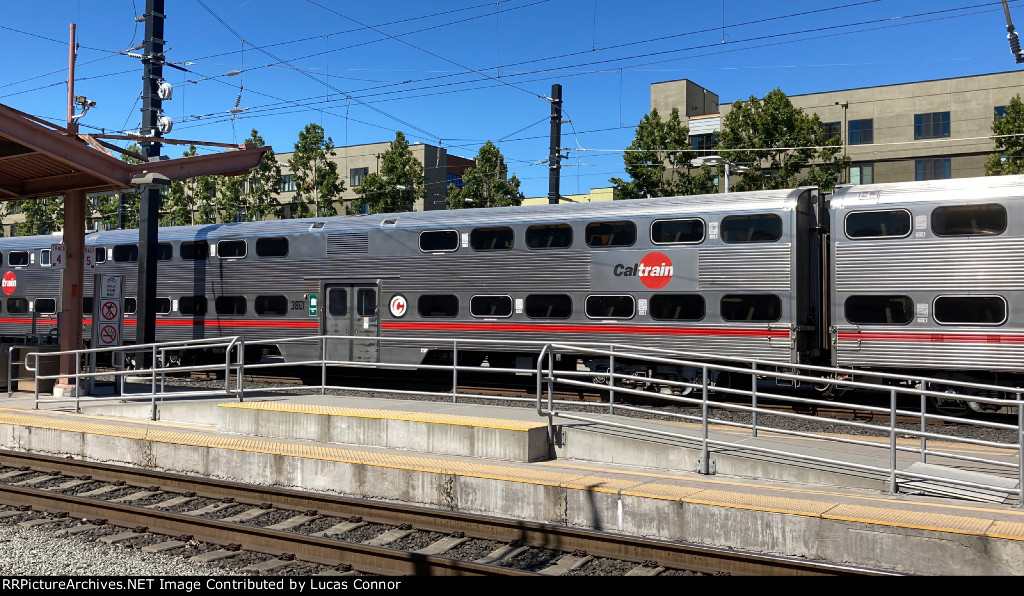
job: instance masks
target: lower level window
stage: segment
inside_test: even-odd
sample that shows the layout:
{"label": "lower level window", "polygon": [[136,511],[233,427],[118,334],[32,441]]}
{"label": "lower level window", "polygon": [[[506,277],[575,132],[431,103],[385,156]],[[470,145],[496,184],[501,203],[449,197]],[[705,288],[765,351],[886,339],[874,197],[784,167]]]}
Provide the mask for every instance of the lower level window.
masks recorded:
{"label": "lower level window", "polygon": [[36,300],[35,307],[36,312],[40,314],[54,314],[56,311],[56,300],[52,298],[41,298]]}
{"label": "lower level window", "polygon": [[749,295],[725,295],[720,302],[720,310],[722,318],[727,321],[768,322],[778,321],[781,317],[781,300],[778,296],[771,294],[753,294]]}
{"label": "lower level window", "polygon": [[217,314],[224,315],[242,315],[246,314],[247,306],[246,298],[243,296],[218,296],[215,301],[215,307]]}
{"label": "lower level window", "polygon": [[604,296],[588,296],[586,300],[586,313],[588,317],[595,318],[606,318],[627,319],[633,317],[635,310],[635,302],[632,296],[624,295],[606,295]]}
{"label": "lower level window", "polygon": [[935,299],[934,306],[934,317],[937,322],[943,324],[1001,325],[1006,321],[1007,307],[1005,299],[1000,296],[940,296]]}
{"label": "lower level window", "polygon": [[7,311],[11,314],[24,314],[28,312],[28,300],[24,298],[8,298],[7,303]]}
{"label": "lower level window", "polygon": [[909,324],[914,318],[914,304],[910,296],[896,295],[858,295],[847,298],[844,305],[846,319],[852,324],[865,325],[902,325]]}
{"label": "lower level window", "polygon": [[915,160],[915,180],[922,181],[944,179],[948,179],[952,178],[950,158],[929,158]]}

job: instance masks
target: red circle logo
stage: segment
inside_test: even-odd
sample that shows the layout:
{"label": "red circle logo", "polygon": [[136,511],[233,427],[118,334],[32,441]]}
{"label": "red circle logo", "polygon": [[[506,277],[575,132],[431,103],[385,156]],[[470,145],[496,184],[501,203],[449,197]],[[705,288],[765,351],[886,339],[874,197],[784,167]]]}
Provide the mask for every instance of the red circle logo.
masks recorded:
{"label": "red circle logo", "polygon": [[10,295],[14,293],[17,285],[17,281],[15,273],[13,271],[9,271],[4,274],[0,283],[0,286],[5,294]]}
{"label": "red circle logo", "polygon": [[643,284],[647,287],[653,290],[662,289],[671,282],[673,274],[673,266],[671,260],[665,254],[658,252],[653,252],[648,254],[640,261],[637,274]]}

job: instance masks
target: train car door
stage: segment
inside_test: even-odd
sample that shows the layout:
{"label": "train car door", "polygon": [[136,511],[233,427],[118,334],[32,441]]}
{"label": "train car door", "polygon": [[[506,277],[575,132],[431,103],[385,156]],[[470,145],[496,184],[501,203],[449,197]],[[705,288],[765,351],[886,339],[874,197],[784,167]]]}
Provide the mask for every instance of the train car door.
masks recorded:
{"label": "train car door", "polygon": [[323,334],[352,336],[346,339],[327,339],[326,352],[327,359],[366,362],[377,362],[379,347],[376,338],[379,332],[377,305],[378,294],[376,284],[328,284],[323,288],[326,299],[323,322]]}

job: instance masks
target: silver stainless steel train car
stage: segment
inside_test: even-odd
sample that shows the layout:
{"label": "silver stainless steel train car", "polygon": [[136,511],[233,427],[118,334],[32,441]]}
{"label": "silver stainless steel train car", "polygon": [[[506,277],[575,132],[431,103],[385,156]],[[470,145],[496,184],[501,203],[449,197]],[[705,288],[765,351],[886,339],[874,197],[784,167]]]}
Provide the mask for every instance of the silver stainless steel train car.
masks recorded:
{"label": "silver stainless steel train car", "polygon": [[[329,359],[417,364],[451,361],[451,338],[486,339],[460,355],[460,365],[531,366],[536,349],[518,348],[507,340],[577,343],[614,342],[731,356],[862,369],[1016,384],[1024,380],[1024,264],[1024,176],[1010,176],[841,187],[826,197],[815,188],[591,203],[224,224],[160,229],[157,341],[244,335],[248,341],[323,334],[356,337],[328,343]],[[53,237],[0,239],[3,272],[0,335],[14,337],[53,326],[59,306],[59,272],[48,266]],[[96,272],[125,275],[126,334],[133,335],[139,233],[128,230],[88,234],[85,245],[95,249]],[[696,380],[700,372],[616,359],[616,369],[635,376]],[[291,362],[320,357],[316,345],[281,343],[280,355]],[[607,370],[608,360],[584,358],[583,363],[597,374]],[[92,312],[92,279],[87,274],[84,312]],[[715,379],[718,384],[749,382],[749,374]],[[436,344],[399,341],[409,337],[439,340]]]}

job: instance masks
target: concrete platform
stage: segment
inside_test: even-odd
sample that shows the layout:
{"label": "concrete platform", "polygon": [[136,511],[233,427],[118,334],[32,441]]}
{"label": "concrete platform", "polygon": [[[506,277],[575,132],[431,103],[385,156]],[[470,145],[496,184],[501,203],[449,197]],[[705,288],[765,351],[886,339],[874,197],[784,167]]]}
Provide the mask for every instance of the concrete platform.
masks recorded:
{"label": "concrete platform", "polygon": [[[150,404],[94,403],[78,414],[62,410],[32,410],[31,400],[14,398],[0,403],[0,448],[350,496],[595,529],[915,574],[934,575],[1024,575],[1024,511],[1007,504],[915,495],[887,495],[884,477],[825,466],[813,466],[737,449],[713,451],[715,475],[696,474],[699,450],[682,440],[642,441],[627,430],[597,431],[586,423],[561,424],[545,451],[533,443],[544,422],[533,409],[355,397],[275,394],[241,403],[231,400],[166,401],[158,404],[159,421],[150,421]],[[749,442],[812,451],[853,448],[764,433]],[[697,429],[675,423],[674,430],[697,433]],[[735,430],[716,427],[713,432],[721,435]]]}

